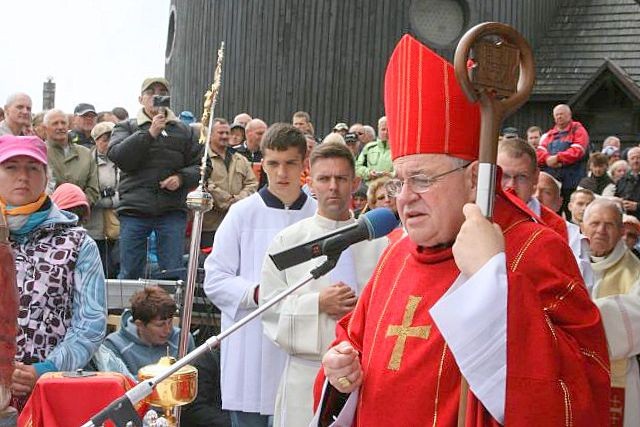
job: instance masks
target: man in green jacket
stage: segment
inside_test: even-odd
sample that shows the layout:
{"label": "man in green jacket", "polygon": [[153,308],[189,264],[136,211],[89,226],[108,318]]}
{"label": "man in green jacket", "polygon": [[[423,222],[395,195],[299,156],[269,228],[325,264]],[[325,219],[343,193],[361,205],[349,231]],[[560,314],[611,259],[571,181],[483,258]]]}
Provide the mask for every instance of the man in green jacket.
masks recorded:
{"label": "man in green jacket", "polygon": [[392,164],[388,140],[387,121],[385,115],[378,120],[378,138],[374,141],[368,143],[362,150],[357,159],[356,168],[356,173],[368,184],[370,181],[385,175],[391,175],[393,171],[393,164]]}
{"label": "man in green jacket", "polygon": [[69,126],[66,114],[62,110],[54,109],[46,113],[43,121],[47,134],[47,153],[49,166],[52,177],[53,185],[49,188],[54,189],[64,183],[75,184],[83,190],[92,206],[99,197],[97,174],[97,164],[88,149],[80,145],[70,143],[68,135]]}

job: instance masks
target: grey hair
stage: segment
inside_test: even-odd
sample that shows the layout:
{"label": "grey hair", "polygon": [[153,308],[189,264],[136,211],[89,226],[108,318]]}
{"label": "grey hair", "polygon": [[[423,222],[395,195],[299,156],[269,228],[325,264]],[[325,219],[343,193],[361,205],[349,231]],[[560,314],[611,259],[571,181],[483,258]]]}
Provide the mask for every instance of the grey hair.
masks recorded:
{"label": "grey hair", "polygon": [[387,117],[385,116],[383,116],[379,118],[378,123],[378,128],[382,123],[386,123],[387,121]]}
{"label": "grey hair", "polygon": [[50,125],[49,124],[50,118],[55,114],[59,114],[63,115],[68,125],[68,120],[67,116],[65,112],[59,109],[51,109],[45,113],[43,120],[43,124],[46,126]]}
{"label": "grey hair", "polygon": [[588,218],[594,210],[600,207],[608,209],[616,213],[616,224],[619,228],[623,227],[623,212],[622,208],[618,202],[605,198],[601,197],[594,200],[587,206],[583,214],[583,223],[587,222]]}
{"label": "grey hair", "polygon": [[32,103],[30,96],[25,93],[19,92],[11,94],[7,97],[5,105],[5,109],[15,103],[18,98],[20,97],[24,97],[28,98],[30,103]]}
{"label": "grey hair", "polygon": [[370,137],[374,140],[376,139],[376,133],[372,126],[366,125],[365,125],[363,126],[364,132],[368,133]]}

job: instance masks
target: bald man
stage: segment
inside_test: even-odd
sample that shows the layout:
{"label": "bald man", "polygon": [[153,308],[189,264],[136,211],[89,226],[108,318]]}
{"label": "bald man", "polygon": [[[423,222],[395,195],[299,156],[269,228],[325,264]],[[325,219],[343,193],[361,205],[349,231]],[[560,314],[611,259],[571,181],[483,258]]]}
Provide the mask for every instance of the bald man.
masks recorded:
{"label": "bald man", "polygon": [[586,176],[586,167],[589,151],[589,135],[582,124],[572,119],[572,113],[570,107],[565,104],[559,104],[553,110],[555,126],[547,132],[541,140],[537,150],[537,156],[538,164],[543,171],[548,173],[561,183],[562,211],[570,218],[570,213],[567,208],[570,195],[574,192],[582,178]]}
{"label": "bald man", "polygon": [[258,190],[267,184],[267,178],[262,169],[262,153],[260,150],[260,144],[263,136],[267,129],[267,125],[263,120],[256,118],[247,122],[245,129],[245,141],[241,146],[235,147],[235,150],[247,158],[251,164],[253,170],[259,183]]}

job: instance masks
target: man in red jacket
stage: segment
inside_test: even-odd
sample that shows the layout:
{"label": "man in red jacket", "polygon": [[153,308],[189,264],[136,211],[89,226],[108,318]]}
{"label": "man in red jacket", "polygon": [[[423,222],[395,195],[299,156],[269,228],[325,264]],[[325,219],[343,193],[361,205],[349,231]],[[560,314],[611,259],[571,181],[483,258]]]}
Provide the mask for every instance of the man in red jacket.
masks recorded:
{"label": "man in red jacket", "polygon": [[562,184],[561,195],[563,199],[562,210],[570,219],[570,213],[567,208],[570,197],[577,187],[581,179],[586,176],[587,172],[586,166],[589,155],[589,136],[583,125],[579,122],[572,120],[572,113],[570,107],[565,104],[559,104],[553,110],[553,114],[555,125],[541,140],[537,150],[538,164],[543,172],[547,172]]}
{"label": "man in red jacket", "polygon": [[[533,220],[530,211],[514,196],[497,191],[493,224],[484,218],[475,203],[480,116],[477,105],[468,103],[456,81],[452,66],[409,35],[402,38],[390,59],[385,78],[385,102],[392,157],[397,178],[389,182],[387,190],[396,195],[400,215],[408,235],[387,249],[354,309],[338,323],[336,343],[323,357],[323,367],[316,389],[316,397],[324,396],[317,412],[321,425],[389,426],[455,425],[464,416],[465,426],[606,425],[608,417],[609,383],[607,347],[599,312],[591,301],[569,248],[555,232]],[[463,375],[471,388],[468,392],[460,385]]]}

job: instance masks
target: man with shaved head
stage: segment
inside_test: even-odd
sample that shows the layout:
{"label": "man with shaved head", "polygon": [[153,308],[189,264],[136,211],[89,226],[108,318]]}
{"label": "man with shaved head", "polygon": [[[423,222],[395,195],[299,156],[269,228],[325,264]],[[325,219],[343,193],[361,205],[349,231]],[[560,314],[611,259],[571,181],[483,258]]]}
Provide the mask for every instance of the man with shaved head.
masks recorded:
{"label": "man with shaved head", "polygon": [[640,377],[637,357],[640,353],[640,346],[637,338],[640,333],[640,262],[627,247],[622,237],[624,233],[623,214],[617,202],[603,198],[594,200],[586,209],[584,215],[583,229],[589,239],[592,255],[591,264],[596,276],[596,282],[592,292],[592,298],[600,310],[602,321],[605,329],[611,362],[610,368],[611,390],[610,424],[626,427],[636,426],[640,417]]}
{"label": "man with shaved head", "polygon": [[15,93],[8,97],[4,106],[5,116],[4,120],[0,122],[0,136],[10,134],[8,135],[22,136],[30,134],[31,116],[32,102],[30,97],[24,93]]}
{"label": "man with shaved head", "polygon": [[555,126],[546,133],[545,137],[541,139],[537,152],[538,164],[544,172],[548,173],[561,183],[562,188],[561,195],[563,200],[562,207],[563,212],[570,218],[570,213],[567,208],[570,195],[574,192],[582,178],[586,176],[586,165],[589,155],[589,136],[583,125],[579,122],[572,120],[572,113],[570,107],[565,104],[559,104],[553,110]]}
{"label": "man with shaved head", "polygon": [[635,216],[636,218],[640,218],[640,211],[638,204],[640,201],[640,185],[638,175],[640,172],[640,147],[632,147],[627,154],[627,160],[630,167],[626,174],[619,180],[616,186],[615,196],[622,199],[622,205],[626,213]]}
{"label": "man with shaved head", "polygon": [[237,147],[234,147],[236,151],[246,157],[250,162],[255,175],[259,182],[259,189],[265,186],[267,182],[266,174],[262,170],[262,153],[260,149],[260,144],[263,136],[267,129],[266,123],[260,119],[256,118],[251,120],[246,124],[245,131],[245,142],[241,145]]}

